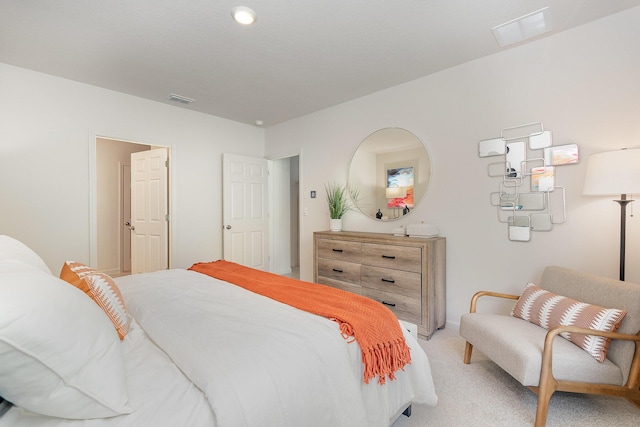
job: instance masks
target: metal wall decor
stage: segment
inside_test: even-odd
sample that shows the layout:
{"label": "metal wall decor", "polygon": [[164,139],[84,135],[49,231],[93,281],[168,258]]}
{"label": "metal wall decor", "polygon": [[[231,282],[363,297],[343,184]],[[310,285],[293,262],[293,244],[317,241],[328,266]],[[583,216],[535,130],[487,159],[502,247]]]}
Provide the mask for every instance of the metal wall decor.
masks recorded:
{"label": "metal wall decor", "polygon": [[478,157],[502,157],[501,161],[489,163],[487,167],[489,177],[500,178],[497,191],[490,194],[490,203],[497,208],[498,221],[507,224],[509,240],[525,242],[531,240],[531,232],[540,231],[551,231],[555,224],[566,222],[565,188],[556,183],[556,167],[579,163],[579,149],[577,144],[553,145],[551,130],[545,130],[542,123],[537,122],[503,129],[500,137],[480,141],[478,145]]}

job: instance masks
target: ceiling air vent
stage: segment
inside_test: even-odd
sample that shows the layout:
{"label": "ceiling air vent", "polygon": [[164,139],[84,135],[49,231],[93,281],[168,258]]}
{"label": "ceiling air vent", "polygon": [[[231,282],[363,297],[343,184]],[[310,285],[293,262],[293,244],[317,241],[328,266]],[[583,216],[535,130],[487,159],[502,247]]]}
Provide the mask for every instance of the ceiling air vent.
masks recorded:
{"label": "ceiling air vent", "polygon": [[495,37],[498,43],[502,48],[543,34],[552,30],[550,20],[550,16],[549,7],[544,8],[492,28]]}
{"label": "ceiling air vent", "polygon": [[173,94],[173,93],[169,95],[168,99],[172,101],[177,102],[184,104],[190,104],[195,101],[195,99],[175,94]]}

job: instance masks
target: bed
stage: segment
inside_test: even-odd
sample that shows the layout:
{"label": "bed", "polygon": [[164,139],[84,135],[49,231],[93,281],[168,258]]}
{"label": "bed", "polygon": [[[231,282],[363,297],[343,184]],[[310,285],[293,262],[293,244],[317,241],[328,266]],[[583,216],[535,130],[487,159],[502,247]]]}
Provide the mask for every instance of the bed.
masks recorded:
{"label": "bed", "polygon": [[[389,427],[411,404],[437,404],[428,358],[408,331],[401,328],[412,361],[383,383],[364,380],[363,354],[357,341],[345,338],[337,321],[296,308],[222,280],[192,270],[174,269],[113,279],[78,263],[65,263],[61,275],[65,280],[52,273],[40,257],[23,244],[7,236],[0,236],[0,396],[14,403],[0,418],[0,426],[66,427],[193,426],[241,427],[246,426]],[[65,270],[74,277],[77,283],[65,276]]]}

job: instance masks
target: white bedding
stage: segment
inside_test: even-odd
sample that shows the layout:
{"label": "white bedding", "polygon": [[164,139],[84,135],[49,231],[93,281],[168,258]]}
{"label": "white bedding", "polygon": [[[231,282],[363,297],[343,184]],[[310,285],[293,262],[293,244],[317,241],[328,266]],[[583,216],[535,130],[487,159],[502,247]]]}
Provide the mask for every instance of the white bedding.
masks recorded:
{"label": "white bedding", "polygon": [[364,385],[360,350],[355,342],[348,344],[341,335],[335,322],[297,309],[208,276],[187,270],[168,270],[151,274],[131,276],[119,279],[118,283],[130,311],[150,336],[206,395],[213,409],[218,427],[266,426],[349,427],[387,427],[402,409],[411,402],[435,404],[437,400],[426,355],[412,338],[407,338],[412,351],[412,364],[397,375],[397,380],[381,385],[374,381]]}
{"label": "white bedding", "polygon": [[33,414],[15,407],[0,419],[0,426],[53,427],[205,426],[230,427],[280,426],[285,427],[387,427],[411,402],[435,405],[437,401],[427,357],[412,336],[404,331],[412,356],[412,364],[396,374],[396,380],[380,385],[374,380],[364,384],[360,349],[356,342],[348,343],[341,335],[335,322],[294,308],[202,274],[185,270],[168,270],[124,277],[116,279],[129,311],[135,319],[132,330],[122,343],[125,357],[130,406],[135,409],[132,414],[96,420],[64,420]]}

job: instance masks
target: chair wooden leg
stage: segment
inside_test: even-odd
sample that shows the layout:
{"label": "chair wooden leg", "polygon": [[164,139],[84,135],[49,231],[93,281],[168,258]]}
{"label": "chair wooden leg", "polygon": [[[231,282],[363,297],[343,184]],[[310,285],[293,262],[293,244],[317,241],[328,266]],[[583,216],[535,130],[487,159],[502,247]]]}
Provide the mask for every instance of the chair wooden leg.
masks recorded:
{"label": "chair wooden leg", "polygon": [[552,388],[551,390],[540,388],[538,391],[538,399],[537,406],[535,423],[535,427],[545,427],[547,417],[550,398],[554,391]]}
{"label": "chair wooden leg", "polygon": [[546,423],[550,399],[553,394],[558,388],[558,383],[552,375],[551,362],[550,360],[546,361],[543,359],[540,379],[538,387],[529,387],[538,395],[537,403],[535,427],[544,427]]}
{"label": "chair wooden leg", "polygon": [[629,394],[625,396],[629,402],[633,403],[635,405],[639,408],[640,408],[640,389],[636,390],[632,390]]}
{"label": "chair wooden leg", "polygon": [[464,364],[469,364],[471,358],[473,347],[472,343],[471,345],[467,340],[465,348],[464,358],[463,360]]}

